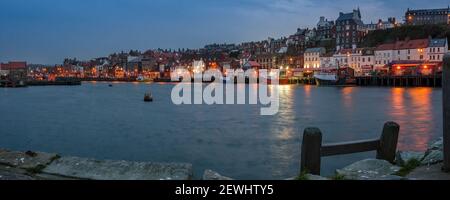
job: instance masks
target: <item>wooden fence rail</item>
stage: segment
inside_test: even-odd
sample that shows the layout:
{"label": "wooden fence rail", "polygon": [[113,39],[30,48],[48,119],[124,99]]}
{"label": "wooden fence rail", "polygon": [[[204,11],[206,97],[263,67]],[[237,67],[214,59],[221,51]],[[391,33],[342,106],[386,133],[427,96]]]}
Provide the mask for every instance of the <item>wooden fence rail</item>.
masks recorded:
{"label": "wooden fence rail", "polygon": [[385,124],[380,138],[376,139],[356,141],[342,143],[326,144],[322,145],[322,132],[317,128],[306,128],[304,131],[301,149],[301,173],[306,171],[311,174],[320,175],[321,163],[321,157],[340,155],[372,151],[377,151],[377,155],[376,158],[388,161],[392,163],[394,162],[396,153],[398,138],[400,127],[396,122],[387,122]]}

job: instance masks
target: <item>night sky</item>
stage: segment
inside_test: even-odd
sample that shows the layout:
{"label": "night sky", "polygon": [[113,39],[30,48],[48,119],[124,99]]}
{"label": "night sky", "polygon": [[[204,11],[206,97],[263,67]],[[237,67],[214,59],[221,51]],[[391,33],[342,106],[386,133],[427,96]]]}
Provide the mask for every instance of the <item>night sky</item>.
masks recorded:
{"label": "night sky", "polygon": [[295,32],[297,28],[313,27],[317,23],[319,16],[325,16],[330,19],[335,20],[340,12],[349,12],[354,8],[360,7],[365,23],[392,16],[402,20],[407,8],[445,8],[450,4],[448,0],[290,0],[0,0],[0,62],[6,62],[10,60],[24,60],[30,63],[49,64],[61,63],[64,57],[76,57],[80,59],[88,59],[107,55],[112,52],[127,51],[131,49],[144,50],[156,48],[198,48],[210,43],[235,43],[249,41],[263,40],[272,37],[286,36]]}

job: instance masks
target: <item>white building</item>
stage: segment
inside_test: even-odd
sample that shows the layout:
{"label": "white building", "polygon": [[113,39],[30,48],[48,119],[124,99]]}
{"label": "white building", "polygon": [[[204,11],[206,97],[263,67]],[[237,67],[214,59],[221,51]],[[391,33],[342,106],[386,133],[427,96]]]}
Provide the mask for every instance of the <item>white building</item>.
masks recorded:
{"label": "white building", "polygon": [[394,54],[395,44],[383,44],[376,47],[375,52],[375,68],[381,68],[387,65],[392,62],[394,58]]}
{"label": "white building", "polygon": [[320,68],[336,68],[337,66],[334,58],[333,57],[332,53],[331,55],[324,55],[320,57]]}
{"label": "white building", "polygon": [[333,56],[333,60],[332,62],[336,65],[334,66],[345,67],[349,67],[355,70],[356,75],[363,75],[368,73],[373,70],[373,69],[375,62],[375,57],[373,53],[373,49],[370,49],[358,48],[356,49],[342,49],[336,52]]}
{"label": "white building", "polygon": [[448,46],[448,42],[446,38],[444,39],[431,39],[428,47],[426,51],[428,55],[428,60],[434,62],[442,62],[443,60],[444,55],[448,52],[449,47]]}
{"label": "white building", "polygon": [[326,53],[326,49],[322,47],[317,47],[319,48],[310,48],[305,50],[304,55],[304,67],[305,69],[309,69],[320,68],[321,64],[321,62],[320,57],[324,55]]}

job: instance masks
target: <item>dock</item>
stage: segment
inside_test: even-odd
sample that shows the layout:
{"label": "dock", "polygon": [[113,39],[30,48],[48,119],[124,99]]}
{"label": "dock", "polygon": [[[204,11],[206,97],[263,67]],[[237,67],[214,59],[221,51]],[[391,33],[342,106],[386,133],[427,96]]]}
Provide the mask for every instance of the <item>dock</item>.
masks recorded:
{"label": "dock", "polygon": [[374,76],[360,77],[356,77],[356,86],[368,86],[389,87],[442,87],[442,75],[429,75],[427,76],[423,75],[421,76]]}

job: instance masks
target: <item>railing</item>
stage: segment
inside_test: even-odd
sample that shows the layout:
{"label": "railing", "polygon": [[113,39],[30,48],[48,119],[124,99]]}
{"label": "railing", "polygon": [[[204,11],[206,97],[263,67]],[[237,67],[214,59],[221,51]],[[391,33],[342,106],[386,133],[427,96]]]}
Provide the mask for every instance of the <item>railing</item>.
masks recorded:
{"label": "railing", "polygon": [[400,126],[394,122],[387,122],[385,124],[380,138],[378,139],[355,141],[342,143],[326,144],[322,145],[322,132],[317,128],[307,128],[304,130],[303,139],[301,150],[301,172],[306,172],[317,175],[320,175],[321,167],[321,157],[340,155],[372,151],[377,151],[376,158],[388,161],[393,163],[395,159]]}

